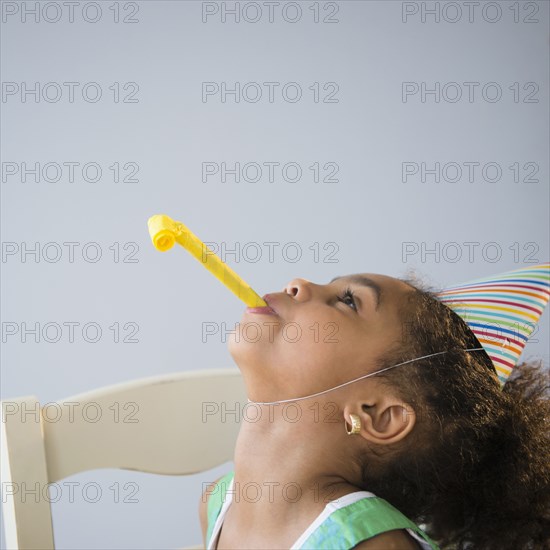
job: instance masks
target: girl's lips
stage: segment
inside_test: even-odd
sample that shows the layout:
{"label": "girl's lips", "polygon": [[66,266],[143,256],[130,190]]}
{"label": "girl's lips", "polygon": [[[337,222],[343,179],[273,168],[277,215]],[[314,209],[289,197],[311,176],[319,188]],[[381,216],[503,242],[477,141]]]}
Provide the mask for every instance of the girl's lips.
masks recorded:
{"label": "girl's lips", "polygon": [[277,315],[275,311],[270,307],[247,307],[245,312],[251,313],[262,314],[273,315]]}
{"label": "girl's lips", "polygon": [[250,307],[246,308],[246,312],[251,313],[263,314],[272,315],[277,315],[277,312],[271,307],[270,300],[270,295],[266,294],[261,298],[269,305],[266,307]]}

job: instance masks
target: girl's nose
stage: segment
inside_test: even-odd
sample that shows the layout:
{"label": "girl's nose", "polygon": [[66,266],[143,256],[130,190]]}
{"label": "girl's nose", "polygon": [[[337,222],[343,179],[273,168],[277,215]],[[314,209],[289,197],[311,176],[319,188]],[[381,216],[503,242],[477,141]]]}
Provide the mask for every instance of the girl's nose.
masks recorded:
{"label": "girl's nose", "polygon": [[313,283],[301,278],[296,278],[289,282],[289,284],[282,290],[292,297],[300,301],[304,301],[310,299],[312,294],[312,287]]}

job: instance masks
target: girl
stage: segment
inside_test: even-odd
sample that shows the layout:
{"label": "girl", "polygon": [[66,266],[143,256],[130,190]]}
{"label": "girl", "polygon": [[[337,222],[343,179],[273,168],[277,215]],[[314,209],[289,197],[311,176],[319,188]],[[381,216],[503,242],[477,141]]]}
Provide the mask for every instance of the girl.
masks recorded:
{"label": "girl", "polygon": [[[409,281],[373,274],[338,277],[326,285],[295,278],[282,292],[264,296],[270,308],[247,309],[239,329],[229,342],[229,351],[242,372],[250,404],[242,423],[234,456],[235,470],[207,488],[201,500],[200,515],[207,549],[401,549],[470,548],[505,549],[550,548],[550,465],[548,375],[540,366],[522,364],[502,389],[494,364],[466,322],[432,293]],[[247,337],[249,323],[255,323],[255,338]]]}

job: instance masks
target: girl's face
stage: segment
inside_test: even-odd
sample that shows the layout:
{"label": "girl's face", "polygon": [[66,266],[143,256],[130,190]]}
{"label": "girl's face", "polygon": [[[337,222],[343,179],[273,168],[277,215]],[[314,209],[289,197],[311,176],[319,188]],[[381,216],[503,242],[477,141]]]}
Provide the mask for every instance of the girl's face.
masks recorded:
{"label": "girl's face", "polygon": [[304,396],[325,390],[376,370],[375,361],[383,352],[406,336],[399,315],[399,304],[412,289],[409,285],[391,277],[374,274],[359,274],[335,278],[329,284],[315,284],[303,279],[293,279],[282,292],[267,294],[264,298],[276,314],[245,311],[237,331],[229,338],[229,351],[241,370],[246,381],[250,398],[255,401],[274,401]]}

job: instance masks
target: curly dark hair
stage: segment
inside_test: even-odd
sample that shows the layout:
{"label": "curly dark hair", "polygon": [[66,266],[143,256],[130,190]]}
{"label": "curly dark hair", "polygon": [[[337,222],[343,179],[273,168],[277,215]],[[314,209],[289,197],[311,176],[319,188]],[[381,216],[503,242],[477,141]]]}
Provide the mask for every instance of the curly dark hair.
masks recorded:
{"label": "curly dark hair", "polygon": [[516,367],[502,390],[489,357],[485,351],[465,352],[464,349],[480,347],[479,341],[463,320],[447,306],[438,300],[433,290],[419,288],[416,281],[400,279],[414,288],[409,300],[402,304],[403,338],[379,360],[378,369],[412,358],[449,349],[447,354],[434,356],[379,375],[383,383],[394,387],[403,401],[414,408],[417,419],[412,432],[399,444],[383,449],[372,449],[375,456],[385,455],[383,461],[370,460],[361,464],[364,487],[385,499],[418,524],[443,548],[503,550],[550,549],[550,376],[542,362],[523,363]]}

